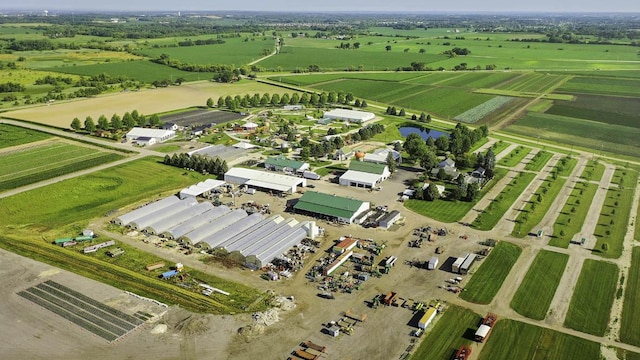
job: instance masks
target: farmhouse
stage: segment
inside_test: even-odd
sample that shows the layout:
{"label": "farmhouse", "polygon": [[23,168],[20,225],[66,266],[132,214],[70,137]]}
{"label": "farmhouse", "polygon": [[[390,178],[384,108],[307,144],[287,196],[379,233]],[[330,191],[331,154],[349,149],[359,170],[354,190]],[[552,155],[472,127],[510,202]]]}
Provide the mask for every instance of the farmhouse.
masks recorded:
{"label": "farmhouse", "polygon": [[273,191],[285,193],[296,193],[298,186],[306,187],[306,179],[304,178],[289,176],[275,173],[242,168],[232,168],[225,174],[224,179],[226,182],[239,185],[246,186],[260,190]]}
{"label": "farmhouse", "polygon": [[138,142],[138,140],[145,142],[149,145],[166,141],[176,136],[176,132],[172,130],[154,129],[143,128],[137,127],[133,127],[126,135],[127,141],[134,141]]}
{"label": "farmhouse", "polygon": [[431,170],[431,176],[438,176],[438,175],[442,169],[445,174],[453,180],[457,179],[460,174],[458,170],[455,165],[455,161],[449,158],[447,158]]}
{"label": "farmhouse", "polygon": [[354,156],[355,152],[350,148],[345,146],[337,150],[333,157],[334,160],[344,161],[349,159]]}
{"label": "farmhouse", "polygon": [[283,156],[273,156],[275,157],[270,157],[265,160],[265,168],[269,170],[280,171],[287,172],[285,173],[303,172],[309,169],[310,167],[308,163],[289,159]]}
{"label": "farmhouse", "polygon": [[360,214],[368,212],[370,208],[370,203],[353,199],[311,191],[307,191],[298,201],[293,207],[296,212],[299,213],[346,223],[352,223]]}
{"label": "farmhouse", "polygon": [[351,122],[356,123],[363,123],[375,119],[375,114],[368,112],[359,111],[355,110],[339,109],[334,109],[324,113],[324,117],[331,119]]}
{"label": "farmhouse", "polygon": [[339,179],[339,184],[345,186],[350,186],[366,188],[370,189],[373,188],[389,177],[391,173],[386,165],[355,160],[350,162],[349,170],[342,175]]}

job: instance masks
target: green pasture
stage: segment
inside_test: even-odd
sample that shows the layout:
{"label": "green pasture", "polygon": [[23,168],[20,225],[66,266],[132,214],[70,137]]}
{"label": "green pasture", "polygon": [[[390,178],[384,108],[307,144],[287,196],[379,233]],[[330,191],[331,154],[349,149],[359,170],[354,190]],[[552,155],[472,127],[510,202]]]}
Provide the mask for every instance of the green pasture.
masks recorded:
{"label": "green pasture", "polygon": [[585,259],[584,263],[573,294],[565,320],[564,326],[576,330],[598,336],[604,336],[607,330],[610,318],[610,314],[618,281],[618,266],[612,263]]}
{"label": "green pasture", "polygon": [[612,124],[607,124],[600,122],[556,115],[536,113],[528,113],[525,117],[521,118],[514,124],[508,126],[505,130],[515,134],[531,137],[537,137],[541,139],[570,145],[596,153],[604,151],[637,157],[637,149],[640,145],[640,129],[631,127]]}
{"label": "green pasture", "polygon": [[637,285],[640,281],[640,247],[633,247],[631,264],[629,268],[628,278],[626,281],[620,331],[620,341],[640,347],[640,329],[637,320],[640,315],[640,287]]}
{"label": "green pasture", "polygon": [[0,124],[0,149],[29,143],[44,140],[52,137],[51,135],[41,132],[20,127],[4,124]]}
{"label": "green pasture", "polygon": [[[631,210],[638,173],[636,170],[618,167],[615,171],[612,180],[612,184],[607,191],[605,200],[599,216],[597,225],[595,231],[597,242],[593,252],[598,255],[608,258],[617,258],[621,256],[623,248],[624,236],[625,236]],[[621,179],[623,179],[623,189],[616,185],[620,184]],[[603,247],[605,243],[607,247],[606,251]]]}
{"label": "green pasture", "polygon": [[27,68],[36,70],[57,67],[90,65],[104,63],[114,63],[141,59],[141,58],[126,52],[122,52],[108,51],[96,49],[82,49],[78,50],[62,49],[54,49],[56,50],[32,51],[26,51],[14,53],[16,57],[21,56],[27,59],[20,64]]}
{"label": "green pasture", "polygon": [[564,187],[567,179],[563,177],[555,177],[553,173],[543,180],[538,188],[516,218],[516,224],[511,234],[517,237],[525,237],[533,231],[538,231],[534,227],[542,220],[557,197],[560,192]]}
{"label": "green pasture", "polygon": [[597,160],[589,160],[583,171],[579,178],[589,181],[593,181],[598,182],[601,180],[605,170],[605,165],[601,163]]}
{"label": "green pasture", "polygon": [[431,329],[427,329],[427,333],[422,337],[425,337],[413,354],[411,359],[418,360],[428,359],[437,360],[450,360],[455,351],[462,345],[471,345],[472,341],[466,336],[470,331],[470,329],[475,330],[481,319],[480,316],[471,310],[450,304],[446,309],[439,317]]}
{"label": "green pasture", "polygon": [[[582,70],[560,70],[548,71],[551,73],[557,73],[559,72],[565,75],[575,75],[587,77],[598,78],[625,79],[640,79],[640,70],[636,69],[622,69],[620,70],[600,70],[596,71],[588,70],[580,71]],[[571,81],[568,83],[563,86],[571,86]]]}
{"label": "green pasture", "polygon": [[598,188],[597,184],[582,182],[576,182],[575,186],[571,192],[569,197],[560,212],[554,224],[553,231],[553,235],[549,241],[549,245],[564,248],[568,248],[571,240],[580,241],[576,236],[581,230],[584,224],[585,219]]}
{"label": "green pasture", "polygon": [[540,250],[515,294],[511,302],[511,307],[520,314],[529,318],[537,320],[542,320],[545,318],[568,261],[569,255],[546,250]]}
{"label": "green pasture", "polygon": [[[634,228],[634,238],[636,241],[640,241],[640,223],[637,221],[635,221]],[[636,219],[639,219],[640,217],[640,207],[639,205],[637,211],[636,215]]]}
{"label": "green pasture", "polygon": [[504,281],[521,254],[522,250],[519,246],[505,241],[501,241],[495,246],[487,257],[482,262],[469,281],[460,295],[460,298],[467,301],[480,304],[489,304],[493,299],[500,289]]}
{"label": "green pasture", "polygon": [[430,201],[411,199],[407,200],[404,204],[407,208],[421,215],[443,222],[454,222],[458,221],[463,217],[474,207],[478,200],[482,198],[499,180],[507,174],[508,170],[503,168],[496,168],[494,172],[494,178],[486,185],[482,189],[474,201],[469,202],[463,201],[450,201],[445,199]]}
{"label": "green pasture", "polygon": [[552,153],[547,151],[541,150],[535,154],[531,160],[525,165],[525,170],[537,172],[540,172],[551,158],[553,155]]}
{"label": "green pasture", "polygon": [[476,217],[472,224],[473,227],[479,230],[490,230],[502,219],[504,215],[517,199],[524,190],[531,182],[535,178],[535,174],[527,172],[520,172],[509,182],[496,198],[491,200],[490,204]]}
{"label": "green pasture", "polygon": [[480,360],[506,360],[521,359],[544,360],[565,360],[570,359],[597,360],[601,359],[599,343],[563,333],[513,320],[499,319],[484,347],[478,358]]}
{"label": "green pasture", "polygon": [[[577,94],[592,94],[616,96],[631,97],[640,97],[640,79],[615,78],[609,77],[599,77],[593,75],[601,75],[592,72],[585,76],[580,76],[574,77],[559,87],[556,91]],[[607,72],[607,76],[612,72]],[[626,76],[629,72],[625,72]]]}
{"label": "green pasture", "polygon": [[[637,119],[637,115],[640,111],[640,99],[629,97],[620,97],[597,95],[578,95],[574,101],[557,102],[549,109],[544,113],[554,115],[589,120],[606,124],[620,125],[625,127],[640,128]],[[640,86],[640,79],[637,84]]]}
{"label": "green pasture", "polygon": [[510,168],[514,167],[520,163],[530,153],[532,149],[528,147],[526,147],[519,145],[507,155],[502,158],[498,161],[498,165]]}
{"label": "green pasture", "polygon": [[170,144],[163,144],[165,145],[158,146],[153,148],[154,152],[155,151],[166,153],[172,153],[178,151],[182,148],[180,145]]}

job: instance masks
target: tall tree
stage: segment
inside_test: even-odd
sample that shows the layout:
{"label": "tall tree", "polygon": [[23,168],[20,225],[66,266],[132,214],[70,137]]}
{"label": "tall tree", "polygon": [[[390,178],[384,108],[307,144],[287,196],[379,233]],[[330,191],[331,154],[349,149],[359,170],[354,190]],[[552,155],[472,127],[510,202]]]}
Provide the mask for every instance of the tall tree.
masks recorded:
{"label": "tall tree", "polygon": [[84,122],[84,127],[85,131],[92,133],[96,131],[96,126],[93,119],[89,116],[87,116]]}
{"label": "tall tree", "polygon": [[389,152],[386,159],[386,162],[390,172],[393,173],[396,171],[397,165],[395,160],[391,152]]}
{"label": "tall tree", "polygon": [[[111,127],[114,131],[121,129],[123,125],[123,123],[120,117],[116,114],[114,114],[111,119],[110,123]],[[127,114],[130,119],[131,115],[127,112],[126,114]]]}
{"label": "tall tree", "polygon": [[110,125],[108,120],[105,115],[101,115],[98,120],[97,127],[98,129],[102,130],[106,130],[108,129]]}
{"label": "tall tree", "polygon": [[214,106],[214,102],[212,98],[208,98],[206,102],[207,107],[212,108]]}
{"label": "tall tree", "polygon": [[77,117],[73,119],[71,123],[71,128],[76,132],[81,130],[82,129],[82,125],[80,120]]}

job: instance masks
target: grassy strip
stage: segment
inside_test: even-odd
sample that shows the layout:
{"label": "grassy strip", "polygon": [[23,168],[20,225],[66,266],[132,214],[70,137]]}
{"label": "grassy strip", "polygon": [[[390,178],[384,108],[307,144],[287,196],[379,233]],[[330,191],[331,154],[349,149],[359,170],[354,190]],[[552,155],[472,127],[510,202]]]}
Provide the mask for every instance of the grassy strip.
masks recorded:
{"label": "grassy strip", "polygon": [[493,151],[496,156],[502,152],[506,149],[512,144],[510,143],[502,140],[498,140],[500,141],[495,142],[492,146]]}
{"label": "grassy strip", "polygon": [[577,182],[555,222],[553,230],[553,236],[549,242],[549,245],[564,248],[568,248],[569,244],[572,239],[578,241],[579,239],[573,239],[576,234],[581,231],[585,219],[597,190],[599,186],[593,183]]}
{"label": "grassy strip", "polygon": [[624,300],[621,323],[620,336],[620,340],[625,343],[640,346],[640,329],[637,320],[640,316],[640,287],[636,285],[640,284],[640,247],[633,247],[632,260],[629,270],[627,283],[624,294]]}
{"label": "grassy strip", "polygon": [[582,174],[581,173],[580,178],[588,181],[599,181],[601,180],[605,170],[605,165],[601,163],[597,160],[590,160],[585,167]]}
{"label": "grassy strip", "polygon": [[433,201],[429,201],[410,199],[404,203],[405,207],[419,214],[439,221],[448,222],[457,222],[469,212],[475,205],[501,178],[505,176],[508,170],[503,168],[495,168],[494,177],[481,191],[474,201],[470,202],[462,201],[437,200]]}
{"label": "grassy strip", "polygon": [[476,218],[472,224],[473,227],[479,230],[491,230],[505,214],[518,197],[531,182],[535,178],[535,174],[526,172],[522,172],[513,178],[513,179],[502,191]]}
{"label": "grassy strip", "polygon": [[575,288],[565,320],[564,326],[570,328],[580,331],[598,336],[604,336],[606,332],[618,280],[618,266],[614,264],[606,262],[587,259],[584,264]]}
{"label": "grassy strip", "polygon": [[339,173],[339,172],[343,172],[347,170],[347,167],[343,165],[330,165],[332,166],[328,166],[315,169],[314,172],[315,172],[321,176],[325,176],[326,175],[334,172],[335,171]]}
{"label": "grassy strip", "polygon": [[[488,88],[478,89],[474,90],[474,93],[495,95],[516,97],[533,98],[537,97],[541,95],[540,93],[505,90]],[[572,100],[576,97],[572,95],[563,94],[549,93],[544,95],[543,93],[542,98],[546,99],[555,100],[559,100],[568,101]]]}
{"label": "grassy strip", "polygon": [[[625,237],[633,200],[638,172],[634,170],[622,168],[616,168],[611,182],[619,186],[612,185],[607,192],[606,196],[595,231],[597,242],[594,248],[594,253],[607,258],[618,258],[622,254],[624,238]],[[622,188],[619,187],[622,182]]]}
{"label": "grassy strip", "polygon": [[471,310],[453,305],[449,306],[426,336],[410,359],[419,360],[425,359],[442,360],[449,360],[454,353],[463,344],[469,345],[473,342],[464,336],[472,329],[474,330],[481,319],[482,318]]}
{"label": "grassy strip", "polygon": [[555,171],[545,179],[519,214],[516,220],[516,224],[511,235],[518,237],[523,237],[527,235],[532,231],[533,227],[541,221],[551,206],[555,201],[558,195],[564,186],[566,179],[557,177]]}
{"label": "grassy strip", "polygon": [[537,255],[511,302],[511,307],[520,314],[527,317],[538,320],[543,320],[546,315],[562,276],[569,257],[568,255],[545,250],[541,250]]}
{"label": "grassy strip", "polygon": [[474,303],[485,304],[490,303],[499,290],[510,271],[523,250],[518,246],[511,243],[502,241],[494,248],[477,271],[476,271],[460,296],[463,299]]}
{"label": "grassy strip", "polygon": [[531,150],[531,148],[525,147],[520,145],[513,150],[506,156],[501,159],[498,163],[499,165],[504,166],[510,168],[515,166],[521,162],[529,153]]}
{"label": "grassy strip", "polygon": [[503,319],[497,322],[478,359],[483,360],[543,359],[548,360],[565,360],[569,359],[600,360],[600,344],[587,340],[552,330],[539,327],[512,320]]}
{"label": "grassy strip", "polygon": [[[546,150],[551,151],[557,153],[568,154],[572,151],[552,146],[549,142],[540,143],[538,139],[530,138],[532,133],[530,132],[526,134],[518,134],[515,139],[509,130],[502,133],[498,132],[492,132],[491,137],[499,139],[513,143],[531,147],[538,147],[542,146]],[[559,142],[554,144],[562,146]],[[529,139],[530,141],[524,140]],[[510,136],[505,136],[508,134]],[[585,148],[584,150],[589,150]]]}
{"label": "grassy strip", "polygon": [[0,139],[3,141],[0,141],[0,148],[6,148],[47,139],[51,137],[51,135],[41,132],[33,130],[10,125],[8,124],[0,124]]}
{"label": "grassy strip", "polygon": [[487,143],[488,143],[489,139],[485,137],[486,138],[482,138],[474,144],[473,145],[471,149],[469,151],[470,153],[474,153],[481,147]]}
{"label": "grassy strip", "polygon": [[554,170],[557,171],[558,176],[565,177],[566,177],[570,176],[573,170],[577,164],[577,159],[570,156],[566,156],[562,158],[561,158],[556,165]]}
{"label": "grassy strip", "polygon": [[537,153],[534,156],[525,166],[525,170],[534,171],[538,172],[542,170],[546,164],[551,158],[553,154],[547,151],[542,150]]}

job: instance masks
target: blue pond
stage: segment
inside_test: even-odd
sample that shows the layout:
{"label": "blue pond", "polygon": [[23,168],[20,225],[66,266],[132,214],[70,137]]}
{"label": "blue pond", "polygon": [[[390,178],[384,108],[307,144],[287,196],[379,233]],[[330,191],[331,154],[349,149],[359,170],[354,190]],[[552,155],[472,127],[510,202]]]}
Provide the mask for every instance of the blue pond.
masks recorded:
{"label": "blue pond", "polygon": [[436,130],[426,128],[410,127],[400,127],[399,130],[402,136],[406,138],[409,134],[414,133],[418,134],[426,141],[429,137],[436,139],[441,136],[445,136],[449,137],[449,134],[447,133]]}

